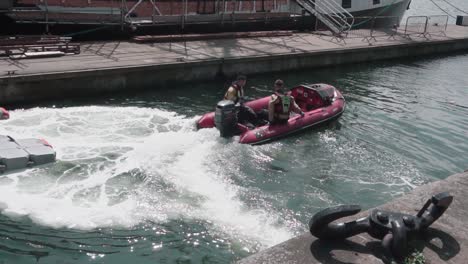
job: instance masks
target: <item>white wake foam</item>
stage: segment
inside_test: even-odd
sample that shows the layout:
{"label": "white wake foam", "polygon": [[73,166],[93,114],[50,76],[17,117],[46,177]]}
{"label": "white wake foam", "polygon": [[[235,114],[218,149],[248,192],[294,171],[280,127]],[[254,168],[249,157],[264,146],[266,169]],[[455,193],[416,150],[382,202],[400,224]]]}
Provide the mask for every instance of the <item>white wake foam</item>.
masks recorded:
{"label": "white wake foam", "polygon": [[2,176],[0,183],[0,198],[4,214],[12,216],[25,216],[40,224],[55,227],[66,227],[84,229],[119,226],[130,227],[148,220],[162,222],[172,219],[200,219],[212,224],[211,229],[233,237],[243,237],[267,246],[283,241],[293,235],[290,229],[278,226],[279,220],[270,209],[250,209],[239,197],[240,186],[235,185],[228,176],[229,169],[241,164],[229,164],[229,154],[219,155],[224,152],[228,153],[234,148],[247,148],[238,144],[219,139],[217,131],[213,129],[194,131],[195,119],[156,109],[129,107],[94,107],[44,108],[11,111],[11,120],[1,122],[0,133],[10,135],[16,138],[35,137],[45,138],[56,148],[58,163]]}

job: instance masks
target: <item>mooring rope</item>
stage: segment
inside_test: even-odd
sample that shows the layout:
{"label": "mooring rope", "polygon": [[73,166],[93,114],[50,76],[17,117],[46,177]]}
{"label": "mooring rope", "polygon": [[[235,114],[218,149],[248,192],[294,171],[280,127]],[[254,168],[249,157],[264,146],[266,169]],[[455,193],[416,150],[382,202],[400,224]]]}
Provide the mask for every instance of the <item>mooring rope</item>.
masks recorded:
{"label": "mooring rope", "polygon": [[444,9],[442,8],[436,3],[435,2],[434,0],[430,0],[434,5],[438,7],[438,8],[449,16],[455,19],[457,18],[451,14]]}
{"label": "mooring rope", "polygon": [[456,9],[457,10],[465,14],[468,14],[468,12],[461,9],[451,3],[447,0],[442,0],[445,2],[449,5]]}

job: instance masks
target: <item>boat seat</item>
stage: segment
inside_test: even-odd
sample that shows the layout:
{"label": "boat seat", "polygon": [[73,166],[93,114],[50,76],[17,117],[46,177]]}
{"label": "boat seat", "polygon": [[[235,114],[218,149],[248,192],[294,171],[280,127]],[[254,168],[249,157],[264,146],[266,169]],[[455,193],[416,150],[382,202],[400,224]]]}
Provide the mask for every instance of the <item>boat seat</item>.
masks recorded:
{"label": "boat seat", "polygon": [[307,111],[307,104],[303,101],[299,101],[295,100],[297,104],[302,111]]}

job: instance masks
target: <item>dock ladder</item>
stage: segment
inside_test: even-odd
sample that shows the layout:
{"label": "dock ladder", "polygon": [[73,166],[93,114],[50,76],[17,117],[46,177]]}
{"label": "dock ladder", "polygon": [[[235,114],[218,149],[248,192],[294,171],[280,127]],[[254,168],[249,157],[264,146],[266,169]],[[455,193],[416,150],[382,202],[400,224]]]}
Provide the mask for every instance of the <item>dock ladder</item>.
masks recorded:
{"label": "dock ladder", "polygon": [[348,31],[352,29],[354,22],[354,18],[352,14],[351,14],[337,2],[333,0],[295,0],[299,5],[312,15],[313,15],[327,27],[335,36],[340,37],[344,37],[347,35]]}

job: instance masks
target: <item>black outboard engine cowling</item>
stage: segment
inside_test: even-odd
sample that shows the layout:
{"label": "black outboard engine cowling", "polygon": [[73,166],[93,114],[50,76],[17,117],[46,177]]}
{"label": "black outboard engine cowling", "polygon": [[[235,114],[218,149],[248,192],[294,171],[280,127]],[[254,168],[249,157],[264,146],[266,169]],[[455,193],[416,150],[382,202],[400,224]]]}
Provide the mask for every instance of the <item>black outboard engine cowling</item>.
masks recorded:
{"label": "black outboard engine cowling", "polygon": [[238,119],[237,115],[238,111],[238,107],[230,100],[223,100],[217,103],[215,114],[215,124],[216,128],[220,131],[220,137],[231,137],[235,135],[237,131],[237,127]]}

